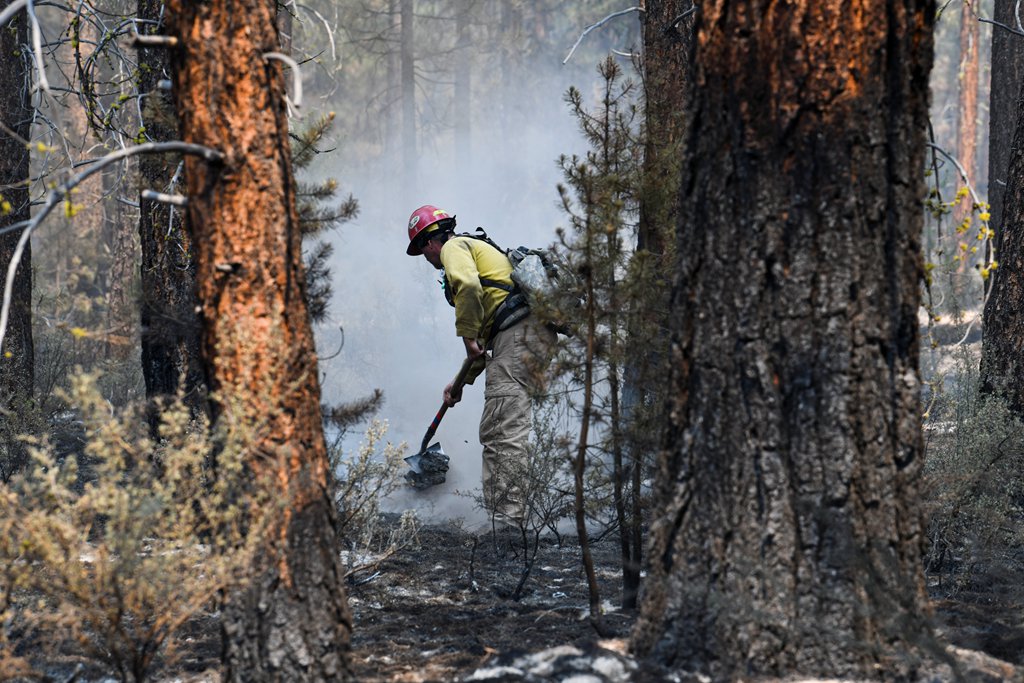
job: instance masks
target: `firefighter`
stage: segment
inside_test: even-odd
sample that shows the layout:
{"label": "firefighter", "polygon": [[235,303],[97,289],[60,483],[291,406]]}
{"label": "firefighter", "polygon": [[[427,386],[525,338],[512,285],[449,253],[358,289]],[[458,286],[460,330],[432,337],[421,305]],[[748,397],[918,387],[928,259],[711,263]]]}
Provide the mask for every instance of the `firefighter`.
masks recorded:
{"label": "firefighter", "polygon": [[[521,483],[528,459],[527,447],[532,421],[531,396],[543,393],[543,375],[555,342],[555,333],[530,315],[528,303],[511,280],[512,265],[502,251],[486,240],[455,233],[456,217],[430,204],[415,210],[408,221],[408,255],[423,257],[443,274],[442,281],[446,297],[455,310],[455,328],[464,345],[466,356],[474,362],[465,382],[470,385],[486,369],[483,410],[479,434],[482,447],[482,481],[485,505],[496,521],[518,527],[525,524],[528,512]],[[462,387],[449,384],[444,390],[443,401],[452,407],[462,399]]]}

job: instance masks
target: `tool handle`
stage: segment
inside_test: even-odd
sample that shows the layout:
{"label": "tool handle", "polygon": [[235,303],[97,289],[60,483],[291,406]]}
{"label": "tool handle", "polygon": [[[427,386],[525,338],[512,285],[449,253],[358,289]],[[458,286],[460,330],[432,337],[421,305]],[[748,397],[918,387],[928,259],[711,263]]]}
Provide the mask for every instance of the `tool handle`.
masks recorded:
{"label": "tool handle", "polygon": [[[431,438],[435,435],[441,421],[449,406],[444,402],[433,420],[426,433],[421,445],[420,452],[425,451]],[[453,390],[462,386],[471,367],[474,361],[466,357],[461,367],[452,384]]]}

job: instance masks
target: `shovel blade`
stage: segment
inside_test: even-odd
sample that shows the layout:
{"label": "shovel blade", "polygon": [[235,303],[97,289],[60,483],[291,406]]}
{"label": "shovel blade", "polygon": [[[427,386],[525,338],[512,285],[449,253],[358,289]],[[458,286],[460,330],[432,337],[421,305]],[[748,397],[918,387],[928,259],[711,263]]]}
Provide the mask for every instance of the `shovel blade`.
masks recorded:
{"label": "shovel blade", "polygon": [[405,458],[411,469],[405,476],[408,483],[415,488],[421,489],[440,484],[445,481],[445,474],[449,468],[449,457],[442,450],[439,441],[421,452]]}

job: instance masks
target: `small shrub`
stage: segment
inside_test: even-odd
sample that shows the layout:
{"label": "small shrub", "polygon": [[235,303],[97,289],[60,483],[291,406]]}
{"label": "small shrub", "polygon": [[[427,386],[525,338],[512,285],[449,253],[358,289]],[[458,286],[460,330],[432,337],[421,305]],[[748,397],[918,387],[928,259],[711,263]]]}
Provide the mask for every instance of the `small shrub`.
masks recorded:
{"label": "small shrub", "polygon": [[335,499],[339,514],[339,535],[349,551],[346,556],[350,577],[356,572],[376,565],[382,559],[415,542],[418,523],[414,511],[404,512],[397,526],[386,524],[380,502],[404,484],[404,473],[407,468],[403,459],[406,450],[404,444],[396,446],[386,440],[387,422],[374,419],[367,429],[364,440],[353,455],[345,455],[338,442],[330,450],[331,467],[337,476]]}
{"label": "small shrub", "polygon": [[[61,653],[83,656],[115,673],[121,680],[145,681],[159,659],[172,660],[181,646],[178,634],[185,623],[210,606],[220,593],[245,583],[254,553],[262,546],[262,524],[273,504],[238,492],[258,488],[246,484],[251,475],[242,465],[242,436],[234,433],[217,434],[216,477],[210,469],[212,442],[204,425],[194,425],[183,402],[172,402],[162,414],[158,439],[154,440],[141,405],[114,414],[100,393],[95,376],[81,375],[74,379],[65,401],[78,409],[86,432],[83,453],[60,458],[45,440],[31,443],[32,466],[0,490],[0,562],[7,570],[0,580],[1,608],[6,609],[0,666],[10,665],[7,674],[28,663],[15,655],[30,650],[49,657]],[[82,482],[78,462],[83,455],[92,465],[88,481]]]}
{"label": "small shrub", "polygon": [[956,379],[948,392],[934,397],[926,426],[925,494],[923,499],[928,520],[928,551],[926,555],[926,567],[940,591],[949,594],[969,588],[979,581],[990,581],[992,577],[1019,573],[1019,554],[1024,545],[1021,521],[1024,516],[1024,481],[1019,474],[1024,466],[1024,424],[1012,414],[998,397],[980,395],[972,358],[964,357],[959,363]]}

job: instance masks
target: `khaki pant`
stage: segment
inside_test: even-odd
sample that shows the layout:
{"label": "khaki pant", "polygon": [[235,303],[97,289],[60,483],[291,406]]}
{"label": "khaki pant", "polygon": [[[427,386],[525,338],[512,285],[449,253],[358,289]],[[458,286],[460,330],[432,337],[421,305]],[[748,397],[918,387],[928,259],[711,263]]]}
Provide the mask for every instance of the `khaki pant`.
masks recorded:
{"label": "khaki pant", "polygon": [[528,467],[528,442],[532,424],[532,410],[531,397],[543,393],[545,386],[544,376],[554,348],[557,335],[529,316],[524,320],[494,337],[492,355],[487,359],[484,404],[480,427],[480,440],[483,447],[482,478],[485,505],[497,521],[518,526],[528,518],[524,492],[520,484]]}

